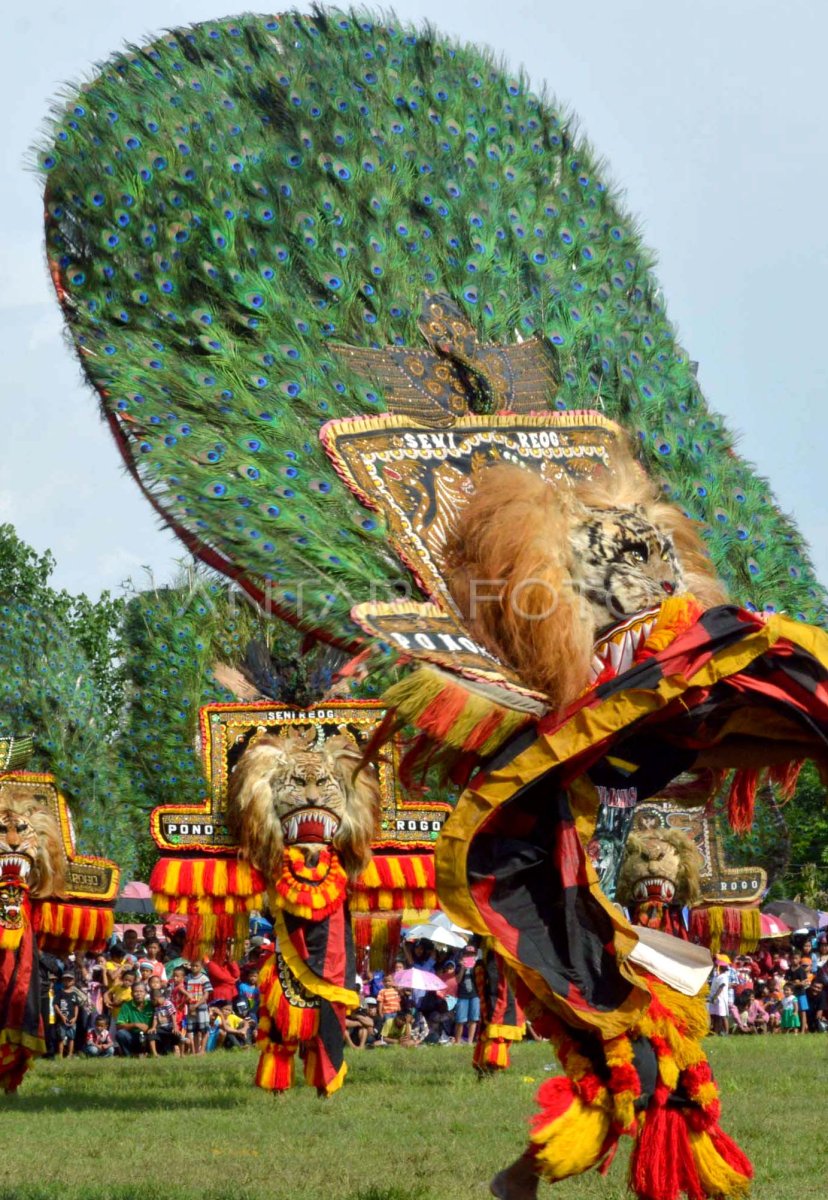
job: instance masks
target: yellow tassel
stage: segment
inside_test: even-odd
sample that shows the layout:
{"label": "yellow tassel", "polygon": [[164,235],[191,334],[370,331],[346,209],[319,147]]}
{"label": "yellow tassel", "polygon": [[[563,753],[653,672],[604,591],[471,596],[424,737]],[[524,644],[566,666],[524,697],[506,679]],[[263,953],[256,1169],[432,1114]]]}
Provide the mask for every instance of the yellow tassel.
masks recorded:
{"label": "yellow tassel", "polygon": [[570,1106],[562,1115],[542,1128],[532,1132],[531,1140],[537,1147],[535,1162],[542,1177],[550,1183],[584,1172],[593,1167],[600,1161],[606,1140],[610,1130],[610,1115],[604,1109],[584,1104],[579,1097],[574,1097]]}
{"label": "yellow tassel", "polygon": [[214,869],[214,874],[213,891],[216,896],[226,895],[228,888],[228,881],[227,864],[221,860],[217,860]]}
{"label": "yellow tassel", "polygon": [[755,908],[744,909],[740,914],[741,923],[739,950],[739,954],[749,954],[755,951],[762,936],[760,911]]}
{"label": "yellow tassel", "polygon": [[746,1194],[750,1186],[750,1179],[733,1169],[717,1152],[708,1133],[689,1131],[690,1146],[701,1183],[707,1195],[713,1197],[732,1197]]}
{"label": "yellow tassel", "polygon": [[723,911],[721,907],[713,906],[707,909],[709,934],[709,949],[714,955],[719,953],[721,948],[721,941],[724,930],[724,926]]}

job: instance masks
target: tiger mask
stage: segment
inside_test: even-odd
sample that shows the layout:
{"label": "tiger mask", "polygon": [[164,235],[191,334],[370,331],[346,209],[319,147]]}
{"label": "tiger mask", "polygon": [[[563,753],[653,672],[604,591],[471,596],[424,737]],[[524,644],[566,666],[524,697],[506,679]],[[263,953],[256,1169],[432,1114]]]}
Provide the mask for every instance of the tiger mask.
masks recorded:
{"label": "tiger mask", "polygon": [[22,795],[11,782],[0,782],[0,931],[22,931],[24,918],[24,898],[28,895],[35,899],[65,896],[66,860],[60,830],[55,816],[27,793]]}
{"label": "tiger mask", "polygon": [[347,734],[332,735],[321,747],[310,747],[302,735],[292,731],[288,737],[265,734],[254,739],[240,758],[230,778],[227,809],[228,824],[244,856],[266,876],[275,878],[280,870],[285,845],[299,845],[311,862],[318,846],[331,844],[347,874],[354,878],[368,865],[379,809],[379,785],[374,769],[362,766],[361,750]]}
{"label": "tiger mask", "polygon": [[700,877],[702,862],[700,852],[688,834],[680,830],[661,830],[645,835],[631,834],[627,841],[624,858],[616,888],[616,899],[628,907],[649,903],[695,907],[701,900]]}
{"label": "tiger mask", "polygon": [[693,523],[676,508],[658,499],[649,480],[631,457],[620,453],[604,477],[563,487],[550,484],[532,470],[509,464],[489,466],[449,532],[444,552],[448,587],[473,636],[519,674],[524,684],[545,693],[554,709],[564,708],[588,686],[593,647],[600,634],[627,617],[655,607],[674,594],[690,591],[706,609],[727,599]]}

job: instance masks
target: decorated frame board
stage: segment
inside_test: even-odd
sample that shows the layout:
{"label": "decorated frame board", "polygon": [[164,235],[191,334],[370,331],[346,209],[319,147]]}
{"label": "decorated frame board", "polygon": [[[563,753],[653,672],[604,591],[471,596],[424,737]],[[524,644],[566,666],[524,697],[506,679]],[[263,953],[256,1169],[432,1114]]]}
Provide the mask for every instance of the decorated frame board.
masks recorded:
{"label": "decorated frame board", "polygon": [[120,870],[115,863],[103,858],[78,854],[75,848],[75,838],[71,815],[66,799],[57,789],[54,778],[49,774],[22,772],[0,773],[0,800],[5,792],[35,800],[42,807],[52,812],[59,824],[66,861],[66,895],[64,899],[92,904],[109,904],[116,899],[120,878]]}
{"label": "decorated frame board", "polygon": [[689,836],[699,850],[702,860],[700,879],[703,905],[749,906],[760,902],[767,888],[767,874],[761,867],[730,867],[726,864],[721,840],[704,806],[685,807],[671,802],[644,802],[635,808],[631,831],[640,834],[665,829],[677,829]]}
{"label": "decorated frame board", "polygon": [[[306,709],[272,703],[206,705],[200,712],[200,747],[208,795],[188,806],[167,805],[155,808],[151,815],[151,833],[162,852],[231,854],[236,846],[226,826],[225,813],[229,775],[246,745],[256,733],[278,733],[293,728],[304,732],[316,730],[327,736],[346,731],[361,745],[366,744],[383,719],[386,710],[373,702],[331,701]],[[443,801],[405,800],[397,781],[397,752],[394,747],[378,766],[381,798],[380,817],[373,844],[375,849],[423,850],[432,848],[452,806]]]}
{"label": "decorated frame board", "polygon": [[619,427],[599,414],[588,412],[528,415],[500,413],[489,416],[470,415],[459,418],[449,430],[426,429],[403,416],[356,417],[327,422],[320,434],[324,447],[343,480],[365,505],[381,511],[387,523],[389,540],[401,561],[409,568],[425,592],[450,612],[458,613],[445,585],[442,554],[447,532],[462,503],[475,488],[482,470],[496,462],[510,462],[538,471],[544,478],[557,481],[591,476],[597,468],[609,468],[613,450],[626,437]]}

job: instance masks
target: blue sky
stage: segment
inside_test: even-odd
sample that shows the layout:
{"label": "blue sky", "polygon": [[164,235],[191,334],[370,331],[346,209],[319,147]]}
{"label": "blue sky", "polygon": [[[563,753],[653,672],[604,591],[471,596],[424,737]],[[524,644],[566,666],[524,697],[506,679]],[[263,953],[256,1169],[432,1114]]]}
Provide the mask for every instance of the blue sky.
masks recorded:
{"label": "blue sky", "polygon": [[[577,113],[582,130],[607,161],[609,176],[626,189],[627,202],[659,259],[658,272],[669,308],[709,401],[741,436],[741,450],[769,477],[780,505],[793,515],[809,541],[817,571],[828,584],[828,503],[824,494],[828,383],[825,284],[828,273],[828,164],[824,48],[828,41],[828,6],[787,0],[591,0],[585,5],[494,0],[400,0],[398,14],[409,19],[428,18],[448,33],[492,46]],[[148,567],[157,583],[167,582],[186,553],[158,523],[121,467],[116,449],[99,420],[95,401],[62,337],[61,323],[41,255],[41,196],[25,161],[52,98],[66,82],[78,81],[124,40],[137,41],[166,27],[231,14],[218,0],[142,0],[141,4],[84,0],[74,5],[19,6],[3,20],[8,43],[0,83],[2,188],[0,192],[0,523],[9,520],[38,551],[50,547],[58,560],[57,584],[94,595],[131,577],[141,587]]]}

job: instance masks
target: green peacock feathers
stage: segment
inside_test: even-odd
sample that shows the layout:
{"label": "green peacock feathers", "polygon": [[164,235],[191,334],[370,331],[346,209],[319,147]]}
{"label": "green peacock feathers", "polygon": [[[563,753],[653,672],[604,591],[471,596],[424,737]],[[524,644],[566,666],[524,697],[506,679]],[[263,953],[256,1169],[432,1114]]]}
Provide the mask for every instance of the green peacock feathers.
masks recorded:
{"label": "green peacock feathers", "polygon": [[648,253],[593,154],[549,98],[533,93],[525,77],[509,75],[487,52],[353,11],[270,17],[247,16],[181,29],[118,55],[56,110],[48,144],[38,156],[45,179],[47,251],[58,294],[83,365],[128,464],[165,519],[203,560],[233,576],[278,614],[344,647],[357,639],[348,608],[400,574],[380,518],[348,494],[321,448],[318,429],[330,418],[386,411],[384,389],[337,354],[336,344],[365,347],[424,346],[418,323],[425,293],[447,293],[473,324],[482,343],[511,344],[535,334],[554,357],[560,385],[548,402],[552,408],[597,408],[623,423],[639,441],[641,458],[669,495],[705,526],[712,557],[737,598],[751,606],[823,621],[825,600],[795,526],[777,509],[767,484],[735,453],[733,438],[700,394],[690,361],[666,316]]}

